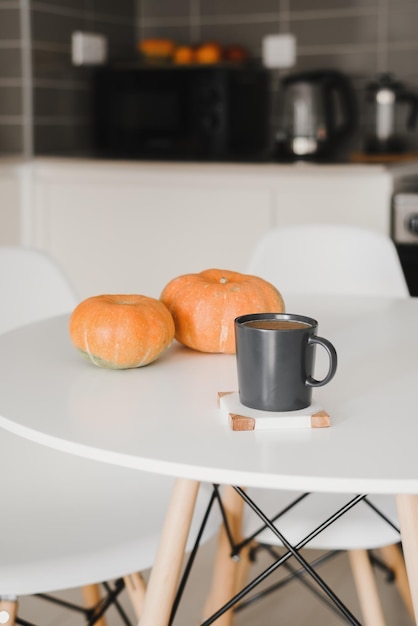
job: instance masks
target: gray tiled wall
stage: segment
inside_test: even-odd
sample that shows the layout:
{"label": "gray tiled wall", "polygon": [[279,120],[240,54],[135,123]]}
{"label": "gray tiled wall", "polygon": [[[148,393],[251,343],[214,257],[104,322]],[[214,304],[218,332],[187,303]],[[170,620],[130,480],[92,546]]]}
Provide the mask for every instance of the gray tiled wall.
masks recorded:
{"label": "gray tiled wall", "polygon": [[[360,115],[360,123],[364,116],[365,85],[379,73],[390,72],[418,93],[418,0],[138,0],[137,19],[138,37],[169,37],[181,43],[195,43],[206,40],[217,40],[221,43],[239,43],[248,47],[253,57],[260,58],[262,37],[267,34],[291,32],[297,37],[297,62],[291,71],[319,68],[336,68],[349,74],[355,87]],[[418,129],[410,136],[411,148],[418,148]],[[353,141],[353,149],[361,147],[361,123],[360,129]],[[273,89],[277,86],[283,70],[273,80]]]}
{"label": "gray tiled wall", "polygon": [[[74,67],[71,62],[71,33],[76,30],[102,33],[108,37],[110,59],[132,54],[135,46],[135,0],[0,0],[0,154],[56,154],[90,151],[90,97],[89,80],[91,69],[84,67]],[[28,24],[28,32],[22,33],[23,24]]]}
{"label": "gray tiled wall", "polygon": [[34,152],[39,154],[87,152],[91,149],[90,126],[90,81],[91,69],[87,67],[76,67],[71,64],[71,36],[74,31],[80,30],[105,34],[108,38],[110,60],[122,55],[132,55],[135,42],[134,33],[135,5],[134,0],[46,0],[39,2],[32,0],[31,5],[33,96],[34,134]]}
{"label": "gray tiled wall", "polygon": [[10,1],[0,0],[0,153],[19,154],[23,152],[23,120],[22,71],[21,30],[20,9],[20,0]]}
{"label": "gray tiled wall", "polygon": [[[389,71],[418,92],[418,0],[0,0],[0,154],[47,154],[89,151],[89,146],[90,69],[71,66],[71,32],[80,29],[107,34],[109,40],[111,58],[133,54],[136,38],[156,36],[173,38],[177,42],[195,42],[215,39],[223,43],[240,43],[247,46],[254,57],[260,57],[262,36],[269,33],[292,32],[297,36],[297,64],[291,71],[318,67],[339,68],[352,77],[361,107],[363,102],[365,84],[378,73]],[[273,82],[273,89],[282,74],[278,73]],[[418,140],[413,136],[414,146],[418,148]]]}

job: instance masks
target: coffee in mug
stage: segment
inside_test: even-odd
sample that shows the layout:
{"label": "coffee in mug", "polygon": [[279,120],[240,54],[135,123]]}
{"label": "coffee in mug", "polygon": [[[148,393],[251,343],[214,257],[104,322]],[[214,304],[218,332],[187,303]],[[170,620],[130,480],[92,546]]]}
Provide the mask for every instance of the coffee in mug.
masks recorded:
{"label": "coffee in mug", "polygon": [[[337,356],[334,346],[326,339],[317,336],[318,322],[312,318],[306,316],[286,313],[257,313],[238,317],[235,321],[236,353],[240,402],[245,406],[256,409],[277,412],[298,410],[310,406],[312,397],[312,388],[325,385],[333,378],[337,367]],[[329,368],[325,377],[317,381],[313,376],[316,344],[326,349],[329,359]]]}
{"label": "coffee in mug", "polygon": [[290,320],[280,320],[274,319],[270,320],[266,319],[261,319],[259,320],[253,320],[248,322],[244,322],[244,325],[249,327],[261,329],[272,330],[276,330],[305,328],[310,325],[308,323]]}

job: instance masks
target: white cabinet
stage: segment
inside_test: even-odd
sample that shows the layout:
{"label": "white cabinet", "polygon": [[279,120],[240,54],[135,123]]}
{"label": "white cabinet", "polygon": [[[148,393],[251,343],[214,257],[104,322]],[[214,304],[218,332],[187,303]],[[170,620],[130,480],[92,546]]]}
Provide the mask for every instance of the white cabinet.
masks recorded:
{"label": "white cabinet", "polygon": [[100,293],[138,293],[158,297],[168,281],[178,275],[214,267],[243,270],[248,257],[248,252],[259,238],[270,226],[271,195],[268,189],[243,189],[216,184],[214,180],[198,184],[160,180],[141,180],[126,176],[102,176],[102,180],[88,180],[83,176],[41,176],[37,182],[37,203],[35,211],[34,243],[53,255],[67,272],[81,298]]}
{"label": "white cabinet", "polygon": [[4,165],[0,170],[0,245],[14,245],[20,243],[20,228],[21,224],[20,217],[20,197],[21,199],[20,173],[17,167],[10,165]]}
{"label": "white cabinet", "polygon": [[274,222],[276,226],[298,223],[337,223],[368,228],[390,235],[390,202],[393,186],[393,177],[390,172],[382,167],[369,168],[352,166],[337,166],[329,167],[311,166],[310,168],[300,169],[283,178],[275,193]]}

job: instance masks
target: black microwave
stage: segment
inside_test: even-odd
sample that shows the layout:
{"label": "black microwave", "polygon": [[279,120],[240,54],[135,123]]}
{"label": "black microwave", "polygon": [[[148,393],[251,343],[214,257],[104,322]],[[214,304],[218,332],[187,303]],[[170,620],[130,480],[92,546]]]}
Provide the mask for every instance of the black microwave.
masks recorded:
{"label": "black microwave", "polygon": [[94,77],[94,136],[95,148],[101,156],[113,158],[133,158],[183,160],[221,160],[256,161],[265,159],[268,155],[270,139],[270,84],[268,71],[260,67],[244,66],[189,66],[159,65],[131,66],[99,68]]}

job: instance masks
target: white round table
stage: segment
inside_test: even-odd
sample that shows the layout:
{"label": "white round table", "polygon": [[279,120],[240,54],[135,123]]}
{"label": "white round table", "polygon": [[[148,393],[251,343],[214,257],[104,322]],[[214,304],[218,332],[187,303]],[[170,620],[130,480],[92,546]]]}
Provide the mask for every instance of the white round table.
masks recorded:
{"label": "white round table", "polygon": [[[418,496],[418,483],[417,442],[418,299],[323,298],[296,298],[287,298],[287,311],[311,316],[319,320],[319,333],[335,345],[339,359],[337,374],[330,384],[314,391],[314,398],[331,416],[331,428],[234,432],[218,408],[217,393],[237,390],[235,356],[200,354],[174,343],[159,360],[144,368],[122,371],[99,369],[84,361],[72,346],[69,338],[67,317],[54,318],[0,336],[0,426],[45,445],[102,461],[178,477],[178,493],[173,496],[173,512],[168,514],[167,527],[184,530],[200,481],[234,485],[313,491],[404,494],[398,501],[409,576],[418,603],[418,576],[409,555],[418,554],[418,544],[412,525],[418,522]],[[151,580],[141,626],[164,626],[166,618],[162,615],[159,585],[160,573],[175,550],[163,536],[160,557],[155,566],[155,582]],[[181,506],[184,512],[181,521],[174,516]]]}

